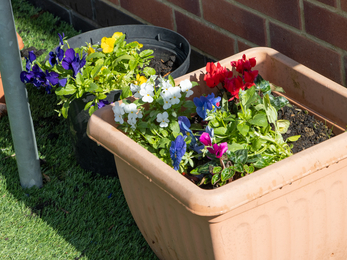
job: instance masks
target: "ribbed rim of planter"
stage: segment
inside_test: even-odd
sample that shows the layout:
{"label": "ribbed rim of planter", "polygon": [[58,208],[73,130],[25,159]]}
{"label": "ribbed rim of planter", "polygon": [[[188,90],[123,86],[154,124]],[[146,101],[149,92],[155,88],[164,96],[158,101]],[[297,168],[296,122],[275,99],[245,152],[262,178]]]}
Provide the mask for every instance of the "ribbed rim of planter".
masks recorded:
{"label": "ribbed rim of planter", "polygon": [[[203,216],[216,216],[230,211],[257,199],[267,194],[274,193],[281,188],[281,195],[285,195],[286,186],[302,181],[308,182],[310,178],[304,178],[325,168],[330,167],[347,158],[347,132],[312,147],[236,181],[214,190],[207,190],[201,189],[142,147],[135,150],[131,147],[136,143],[116,129],[113,117],[112,106],[106,106],[93,114],[88,125],[87,133],[90,138],[115,154],[119,158],[138,170],[148,179],[174,198],[188,210],[195,214]],[[283,64],[304,75],[312,75],[311,80],[342,96],[347,101],[347,89],[270,48],[259,47],[250,49],[220,61],[221,65],[230,67],[230,61],[241,59],[244,53],[248,58],[253,57],[257,52],[257,68],[266,80],[268,75],[261,73],[262,62],[267,62],[267,58],[276,59]],[[176,79],[177,83],[187,78],[194,80],[203,77],[204,70],[200,69]],[[102,129],[95,127],[103,121],[107,121],[108,125]],[[303,167],[309,161],[315,163]],[[340,126],[347,125],[347,122],[341,122]],[[335,158],[328,157],[327,154],[333,154]],[[249,190],[257,191],[251,194],[247,192]],[[221,221],[217,217],[214,221]],[[347,116],[341,117],[347,120]],[[117,138],[117,144],[113,143]]]}

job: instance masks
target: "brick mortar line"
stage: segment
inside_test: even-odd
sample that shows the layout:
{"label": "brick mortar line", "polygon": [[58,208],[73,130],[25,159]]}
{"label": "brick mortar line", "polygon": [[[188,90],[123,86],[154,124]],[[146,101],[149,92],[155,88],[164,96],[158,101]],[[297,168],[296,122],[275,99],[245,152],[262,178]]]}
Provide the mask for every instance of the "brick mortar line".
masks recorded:
{"label": "brick mortar line", "polygon": [[304,11],[304,7],[303,0],[299,0],[300,16],[300,22],[301,30],[306,33],[305,18]]}
{"label": "brick mortar line", "polygon": [[[249,7],[239,3],[234,0],[225,0],[227,1],[234,4],[239,7],[250,12],[259,16],[264,19],[268,20],[268,22],[270,22],[285,29],[295,33],[299,35],[301,35],[317,43],[322,46],[333,50],[337,52],[342,55],[347,55],[347,50],[344,50],[336,46],[307,33],[304,31],[291,26],[275,19],[260,12],[256,10],[249,8]],[[299,0],[302,1],[304,0]]]}
{"label": "brick mortar line", "polygon": [[[107,0],[98,0],[105,3],[109,5],[120,11],[144,24],[150,25],[154,25],[147,21],[135,15],[127,10],[121,6],[121,0],[119,0],[119,5],[117,5]],[[124,0],[126,1],[128,0]]]}
{"label": "brick mortar line", "polygon": [[324,4],[320,2],[312,0],[305,0],[305,1],[314,5],[322,8],[327,10],[338,14],[344,17],[345,18],[347,18],[347,12],[341,9],[341,6],[340,1],[337,1],[337,7],[333,7],[329,5]]}

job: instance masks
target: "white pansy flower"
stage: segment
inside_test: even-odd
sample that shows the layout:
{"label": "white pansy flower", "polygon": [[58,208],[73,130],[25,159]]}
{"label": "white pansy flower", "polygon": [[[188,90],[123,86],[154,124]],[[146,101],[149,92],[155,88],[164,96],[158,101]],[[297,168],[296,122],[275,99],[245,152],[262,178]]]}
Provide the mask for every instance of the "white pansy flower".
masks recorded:
{"label": "white pansy flower", "polygon": [[142,111],[140,109],[137,114],[138,119],[139,118],[142,118],[143,116]]}
{"label": "white pansy flower", "polygon": [[116,121],[114,122],[117,122],[121,124],[125,123],[124,122],[124,120],[121,114],[115,114],[114,120]]}
{"label": "white pansy flower", "polygon": [[140,86],[136,85],[132,83],[130,85],[130,89],[134,95],[135,98],[142,98],[141,94],[140,93],[140,88],[141,90]]}
{"label": "white pansy flower", "polygon": [[132,103],[130,104],[128,104],[124,106],[124,110],[127,114],[128,112],[128,118],[133,117],[137,118],[137,109],[138,111],[136,104]]}
{"label": "white pansy flower", "polygon": [[167,127],[169,122],[168,115],[168,113],[166,112],[161,113],[157,114],[157,120],[156,118],[157,122],[159,122],[160,123],[160,127]]}
{"label": "white pansy flower", "polygon": [[180,87],[171,87],[167,90],[170,92],[171,96],[171,100],[170,100],[172,105],[177,104],[180,102],[181,94],[180,90],[181,91]]}
{"label": "white pansy flower", "polygon": [[191,91],[192,85],[192,84],[190,80],[188,79],[183,80],[185,81],[180,82],[180,87],[182,92],[185,93],[186,93],[186,97],[188,97],[192,95],[193,93],[192,89]]}
{"label": "white pansy flower", "polygon": [[128,117],[127,123],[130,125],[133,130],[136,129],[136,117]]}
{"label": "white pansy flower", "polygon": [[171,100],[169,99],[163,99],[164,105],[163,104],[163,109],[166,110],[170,108],[172,104],[171,105]]}
{"label": "white pansy flower", "polygon": [[142,97],[142,101],[145,102],[152,103],[153,101],[154,92],[154,88],[152,84],[144,83],[141,86],[140,93]]}
{"label": "white pansy flower", "polygon": [[161,91],[163,92],[167,92],[170,87],[174,87],[168,82],[170,81],[166,81],[162,80],[159,84],[158,86],[161,87]]}
{"label": "white pansy flower", "polygon": [[124,108],[125,104],[124,103],[120,104],[117,100],[117,102],[115,102],[115,106],[112,107],[112,109],[114,113],[114,114],[118,114],[123,115],[124,113]]}

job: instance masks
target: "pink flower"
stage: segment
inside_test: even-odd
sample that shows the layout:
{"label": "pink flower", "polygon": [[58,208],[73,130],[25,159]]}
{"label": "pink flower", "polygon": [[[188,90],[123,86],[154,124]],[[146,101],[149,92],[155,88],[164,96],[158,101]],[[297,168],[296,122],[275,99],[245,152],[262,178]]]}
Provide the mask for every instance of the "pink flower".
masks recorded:
{"label": "pink flower", "polygon": [[212,146],[212,144],[210,136],[207,132],[204,132],[200,137],[200,142],[206,146]]}
{"label": "pink flower", "polygon": [[208,147],[207,149],[210,153],[215,155],[217,159],[218,158],[222,157],[222,156],[228,149],[228,147],[227,142],[225,142],[218,145],[219,144],[214,144],[213,147]]}

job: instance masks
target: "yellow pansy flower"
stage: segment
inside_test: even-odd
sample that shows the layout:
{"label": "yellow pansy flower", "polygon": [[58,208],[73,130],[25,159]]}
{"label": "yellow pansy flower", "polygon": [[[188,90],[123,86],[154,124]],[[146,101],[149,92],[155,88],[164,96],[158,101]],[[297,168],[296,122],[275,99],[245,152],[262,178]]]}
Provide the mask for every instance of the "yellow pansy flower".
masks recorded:
{"label": "yellow pansy flower", "polygon": [[101,39],[101,48],[102,48],[104,53],[109,53],[113,51],[115,42],[116,40],[114,38],[110,38],[104,37]]}
{"label": "yellow pansy flower", "polygon": [[140,42],[134,41],[134,43],[137,43],[139,48],[142,48],[143,46],[143,44],[138,43]]}
{"label": "yellow pansy flower", "polygon": [[112,38],[116,40],[124,34],[121,32],[115,32],[112,37]]}
{"label": "yellow pansy flower", "polygon": [[147,81],[147,78],[145,76],[141,76],[138,74],[137,73],[136,80],[138,86],[139,86]]}
{"label": "yellow pansy flower", "polygon": [[88,55],[92,53],[95,53],[95,51],[91,46],[91,44],[89,44],[88,47],[89,47],[87,51],[87,53]]}

